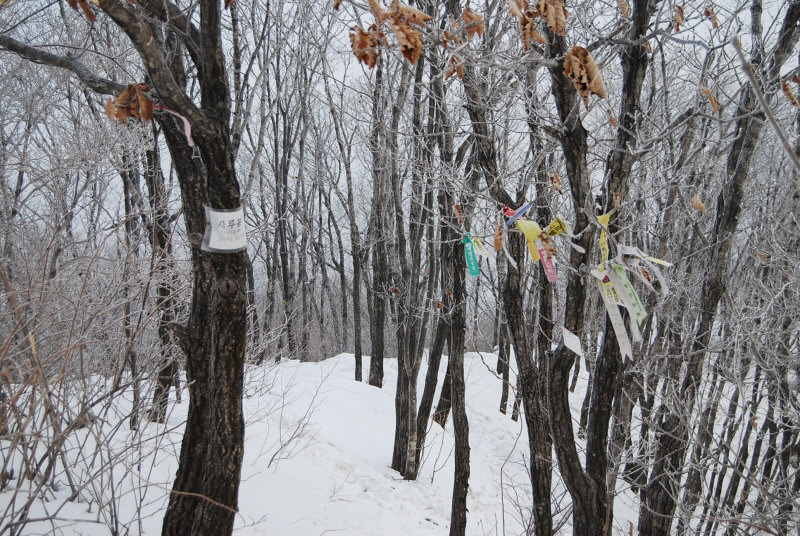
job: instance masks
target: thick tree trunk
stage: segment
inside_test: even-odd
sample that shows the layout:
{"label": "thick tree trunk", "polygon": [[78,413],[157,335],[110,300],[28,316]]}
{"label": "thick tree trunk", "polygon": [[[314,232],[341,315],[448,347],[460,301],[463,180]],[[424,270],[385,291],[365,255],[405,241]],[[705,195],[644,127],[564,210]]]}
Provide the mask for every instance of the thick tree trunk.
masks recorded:
{"label": "thick tree trunk", "polygon": [[[244,251],[236,253],[210,253],[192,247],[193,290],[187,327],[175,329],[186,357],[187,381],[189,388],[189,405],[186,429],[181,450],[178,470],[163,525],[163,535],[227,535],[231,532],[235,515],[244,439],[244,426],[241,401],[247,316],[245,295],[247,255]],[[240,203],[232,156],[226,149],[226,129],[193,129],[194,136],[202,155],[202,164],[193,158],[183,133],[172,124],[165,124],[165,134],[181,183],[185,219],[189,236],[202,236],[205,229],[204,204],[217,208],[236,208]],[[162,123],[172,122],[167,117]]]}
{"label": "thick tree trunk", "polygon": [[384,211],[387,205],[386,182],[383,159],[380,151],[384,149],[378,145],[381,141],[379,128],[382,117],[383,60],[379,59],[376,69],[375,88],[373,94],[372,129],[370,136],[370,147],[372,158],[373,194],[370,222],[371,251],[373,272],[369,300],[371,301],[370,328],[371,352],[368,384],[382,388],[384,372],[383,362],[384,358],[384,330],[389,277],[386,242],[388,233]]}
{"label": "thick tree trunk", "polygon": [[467,497],[470,467],[469,429],[465,405],[464,350],[466,323],[466,294],[464,281],[466,265],[463,242],[458,241],[451,250],[454,278],[451,314],[450,352],[449,361],[451,365],[451,394],[455,443],[455,456],[454,479],[451,511],[450,536],[464,536],[466,532]]}

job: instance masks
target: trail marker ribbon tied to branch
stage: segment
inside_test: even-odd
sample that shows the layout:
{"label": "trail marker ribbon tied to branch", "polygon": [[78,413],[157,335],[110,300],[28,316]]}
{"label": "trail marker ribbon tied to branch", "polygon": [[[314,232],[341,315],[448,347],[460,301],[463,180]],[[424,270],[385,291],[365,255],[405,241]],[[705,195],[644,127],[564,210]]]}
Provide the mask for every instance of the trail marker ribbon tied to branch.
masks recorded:
{"label": "trail marker ribbon tied to branch", "polygon": [[[556,236],[562,233],[568,228],[568,224],[560,218],[557,218],[543,230],[536,222],[529,220],[523,220],[519,219],[519,212],[508,221],[515,223],[518,230],[522,232],[526,239],[526,243],[534,263],[541,261],[542,267],[548,280],[552,283],[557,282],[557,273],[554,262],[555,258],[555,251],[549,242],[549,237]],[[528,205],[522,209],[527,211]]]}
{"label": "trail marker ribbon tied to branch", "polygon": [[206,206],[205,210],[206,220],[206,228],[201,247],[205,251],[220,253],[233,253],[245,249],[247,245],[244,212],[242,207],[228,210],[216,209]]}
{"label": "trail marker ribbon tied to branch", "polygon": [[[654,276],[659,282],[661,296],[666,296],[668,292],[667,282],[656,264],[669,267],[673,265],[662,260],[650,257],[637,248],[623,245],[619,246],[616,258],[609,260],[609,249],[606,236],[606,232],[610,217],[610,213],[597,217],[601,227],[599,242],[601,253],[601,263],[591,273],[595,278],[617,339],[621,354],[627,358],[633,359],[631,340],[635,343],[642,341],[640,326],[647,316],[647,312],[636,291],[625,273],[627,269],[636,275],[652,292],[658,292],[652,285],[651,280]],[[630,338],[619,310],[620,305],[625,307],[629,312]]]}
{"label": "trail marker ribbon tied to branch", "polygon": [[471,276],[475,277],[480,276],[480,270],[476,254],[476,249],[474,241],[468,232],[462,239],[462,243],[464,244],[464,249],[467,265]]}

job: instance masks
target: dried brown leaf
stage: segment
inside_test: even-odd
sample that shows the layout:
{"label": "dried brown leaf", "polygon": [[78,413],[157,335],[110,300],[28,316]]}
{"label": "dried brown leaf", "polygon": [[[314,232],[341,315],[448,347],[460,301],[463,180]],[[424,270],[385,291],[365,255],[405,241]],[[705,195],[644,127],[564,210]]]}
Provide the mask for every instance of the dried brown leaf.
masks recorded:
{"label": "dried brown leaf", "polygon": [[422,25],[431,20],[432,20],[432,17],[418,9],[398,1],[399,0],[394,0],[391,5],[391,15],[396,18],[401,18],[406,22],[411,24]]}
{"label": "dried brown leaf", "polygon": [[464,73],[464,67],[463,60],[458,56],[451,56],[448,65],[448,67],[445,73],[445,79],[448,79],[454,75],[457,75],[459,79],[463,79]]}
{"label": "dried brown leaf", "polygon": [[509,12],[514,16],[520,19],[523,17],[523,13],[529,10],[528,2],[524,0],[508,0],[509,8]]}
{"label": "dried brown leaf", "polygon": [[620,10],[622,14],[625,19],[629,19],[630,14],[629,13],[629,7],[626,1],[627,0],[619,0],[619,4]]}
{"label": "dried brown leaf", "polygon": [[462,11],[462,17],[466,25],[467,40],[471,40],[476,35],[482,38],[484,31],[484,18],[483,14],[476,14],[471,8],[467,7]]}
{"label": "dried brown leaf", "polygon": [[562,182],[557,172],[553,172],[550,177],[551,186],[560,194],[564,196],[564,192],[562,186]]}
{"label": "dried brown leaf", "polygon": [[343,0],[334,0],[334,2],[333,7],[335,11],[338,11],[341,5],[342,1]]}
{"label": "dried brown leaf", "polygon": [[523,40],[523,46],[524,50],[529,51],[530,41],[535,41],[542,44],[546,43],[546,39],[537,32],[535,28],[535,20],[538,15],[535,11],[530,10],[525,12],[520,20],[520,23]]}
{"label": "dried brown leaf", "polygon": [[463,44],[462,39],[455,34],[445,29],[442,34],[442,43],[444,48],[448,49],[452,43],[458,46]]}
{"label": "dried brown leaf", "polygon": [[111,122],[116,119],[117,109],[112,99],[108,98],[106,102],[105,108],[105,112]]}
{"label": "dried brown leaf", "polygon": [[710,20],[714,29],[719,29],[719,23],[713,6],[709,5],[704,10],[704,16]]}
{"label": "dried brown leaf", "polygon": [[496,229],[494,235],[494,248],[495,252],[501,251],[502,247],[502,229],[498,222],[496,225]]}
{"label": "dried brown leaf", "polygon": [[537,14],[544,19],[550,30],[563,36],[566,28],[566,20],[568,13],[564,5],[563,0],[539,0],[536,8]]}
{"label": "dried brown leaf", "polygon": [[588,110],[589,95],[594,94],[602,98],[607,98],[606,89],[599,68],[592,58],[588,51],[582,47],[574,46],[565,57],[564,64],[564,74],[571,80],[581,96]]}
{"label": "dried brown leaf", "polygon": [[684,23],[684,11],[682,6],[676,6],[675,8],[673,22],[673,29],[675,33],[680,32],[681,27]]}
{"label": "dried brown leaf", "polygon": [[759,258],[762,262],[766,262],[768,258],[767,255],[757,250],[754,250],[755,253]]}
{"label": "dried brown leaf", "polygon": [[614,192],[613,197],[613,201],[616,208],[620,208],[621,206],[621,196],[619,192]]}
{"label": "dried brown leaf", "polygon": [[800,107],[800,102],[797,98],[788,82],[784,80],[781,84],[783,92],[791,104],[796,107]]}
{"label": "dried brown leaf", "polygon": [[380,26],[389,15],[383,8],[380,3],[375,0],[368,0],[370,10],[373,15],[377,21],[377,25]]}
{"label": "dried brown leaf", "polygon": [[233,2],[233,0],[226,0],[225,3],[225,9],[229,9]]}
{"label": "dried brown leaf", "polygon": [[706,207],[703,203],[699,196],[699,194],[696,194],[692,200],[692,204],[693,208],[699,211],[704,212],[708,209]]}
{"label": "dried brown leaf", "polygon": [[460,225],[463,225],[464,219],[463,213],[460,205],[456,204],[454,207],[454,210],[456,214],[458,221]]}
{"label": "dried brown leaf", "polygon": [[378,58],[381,53],[380,47],[384,39],[383,33],[379,31],[377,25],[371,25],[368,31],[364,31],[360,26],[352,27],[350,34],[350,39],[353,51],[358,60],[371,68],[375,66]]}
{"label": "dried brown leaf", "polygon": [[714,110],[715,114],[719,115],[720,110],[718,101],[712,93],[711,89],[705,87],[701,85],[700,88],[708,97],[713,110]]}
{"label": "dried brown leaf", "polygon": [[423,50],[422,36],[421,32],[417,30],[407,23],[400,17],[391,17],[388,23],[394,34],[400,48],[402,55],[414,66],[418,60]]}

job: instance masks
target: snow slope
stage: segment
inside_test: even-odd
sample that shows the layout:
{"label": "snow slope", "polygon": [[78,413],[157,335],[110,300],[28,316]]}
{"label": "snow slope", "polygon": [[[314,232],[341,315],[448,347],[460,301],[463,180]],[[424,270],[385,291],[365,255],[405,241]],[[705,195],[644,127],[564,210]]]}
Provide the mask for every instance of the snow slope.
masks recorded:
{"label": "snow slope", "polygon": [[[408,482],[388,467],[392,454],[396,361],[386,360],[384,389],[353,381],[354,357],[348,353],[315,363],[288,362],[250,369],[245,382],[246,444],[236,528],[237,535],[318,536],[325,534],[403,536],[448,534],[453,467],[453,442],[451,422],[445,431],[431,423],[419,480]],[[80,501],[67,501],[69,490],[66,481],[59,481],[60,490],[32,503],[31,517],[52,518],[26,526],[24,534],[105,535],[112,530],[118,534],[157,534],[176,467],[186,402],[172,406],[167,425],[144,424],[138,435],[127,431],[125,407],[116,407],[88,430],[76,431],[70,439],[70,457],[74,462],[73,475],[84,484]],[[526,470],[527,438],[521,424],[498,412],[502,382],[494,373],[496,355],[468,353],[465,359],[471,454],[468,535],[523,535],[530,516],[530,489]],[[9,491],[0,492],[0,507],[5,519],[25,497],[25,490]],[[616,527],[627,529],[631,513],[621,498],[617,502]],[[568,502],[556,474],[554,504]],[[557,513],[556,523],[569,523],[569,511]],[[103,461],[114,467],[113,475],[101,469]],[[115,417],[125,424],[110,428]],[[574,407],[580,405],[580,394],[576,394]],[[420,372],[420,394],[425,368]]]}

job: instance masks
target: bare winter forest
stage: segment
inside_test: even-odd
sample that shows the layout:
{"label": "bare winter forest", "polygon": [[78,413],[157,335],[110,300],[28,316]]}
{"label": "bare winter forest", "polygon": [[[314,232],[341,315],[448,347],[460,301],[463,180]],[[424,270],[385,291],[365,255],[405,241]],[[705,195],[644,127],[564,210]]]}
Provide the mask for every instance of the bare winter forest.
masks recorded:
{"label": "bare winter forest", "polygon": [[[624,533],[631,536],[797,534],[800,527],[800,100],[800,0],[464,0],[396,2],[371,0],[0,0],[0,536],[25,534],[44,519],[59,527],[57,502],[86,501],[110,520],[116,515],[115,482],[135,466],[141,438],[181,433],[168,501],[158,513],[163,535],[229,535],[234,529],[245,445],[243,395],[266,388],[249,371],[274,363],[318,361],[346,351],[355,355],[353,381],[384,388],[384,362],[396,369],[393,450],[382,454],[398,479],[417,480],[431,426],[452,427],[454,466],[449,535],[469,534],[470,441],[464,352],[486,351],[501,391],[498,418],[523,422],[528,481],[522,494],[531,518],[524,534],[615,535],[614,502],[623,486],[639,509]],[[167,417],[180,396],[189,413],[176,424]],[[137,533],[109,522],[106,534]]]}

